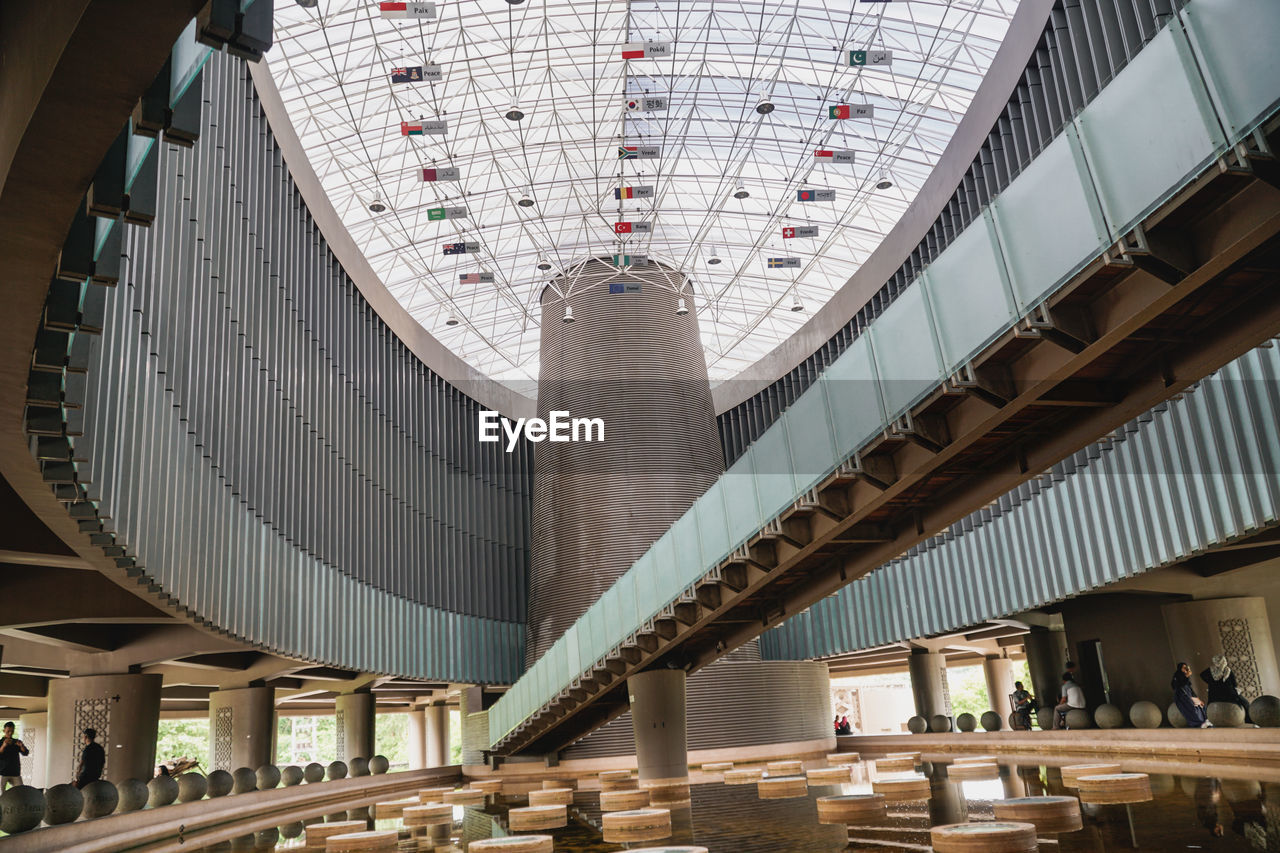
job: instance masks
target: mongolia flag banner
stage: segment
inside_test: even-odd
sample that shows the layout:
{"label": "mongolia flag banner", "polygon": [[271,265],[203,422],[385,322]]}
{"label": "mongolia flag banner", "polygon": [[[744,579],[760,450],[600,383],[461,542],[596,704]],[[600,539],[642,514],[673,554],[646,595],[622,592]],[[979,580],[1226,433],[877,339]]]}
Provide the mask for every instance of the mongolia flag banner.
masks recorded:
{"label": "mongolia flag banner", "polygon": [[850,50],[849,55],[849,66],[892,66],[892,51],[883,50]]}
{"label": "mongolia flag banner", "polygon": [[801,189],[797,191],[797,201],[802,202],[827,201],[835,201],[835,190],[827,189]]}
{"label": "mongolia flag banner", "polygon": [[385,0],[379,3],[380,15],[385,19],[436,19],[436,10],[434,2],[395,2],[395,0]]}
{"label": "mongolia flag banner", "polygon": [[460,284],[473,284],[492,283],[495,281],[493,272],[481,272],[477,273],[460,274],[459,279]]}
{"label": "mongolia flag banner", "polygon": [[778,258],[767,258],[767,265],[769,269],[783,269],[798,268],[802,265],[799,257],[780,257]]}
{"label": "mongolia flag banner", "polygon": [[817,237],[819,233],[818,226],[798,226],[794,227],[783,227],[782,234],[783,239],[804,238]]}
{"label": "mongolia flag banner", "polygon": [[622,53],[622,59],[638,59],[671,56],[671,46],[669,42],[648,42],[639,44],[625,44]]}
{"label": "mongolia flag banner", "polygon": [[614,198],[618,200],[630,199],[653,198],[655,195],[655,187],[648,185],[641,186],[626,186],[614,189]]}
{"label": "mongolia flag banner", "polygon": [[840,164],[854,164],[854,152],[851,150],[839,150],[819,149],[814,152],[815,160]]}
{"label": "mongolia flag banner", "polygon": [[615,234],[651,233],[652,227],[650,222],[616,222],[614,228]]}
{"label": "mongolia flag banner", "polygon": [[424,168],[422,172],[424,182],[449,181],[456,181],[460,180],[460,169],[456,167],[449,167],[447,168]]}

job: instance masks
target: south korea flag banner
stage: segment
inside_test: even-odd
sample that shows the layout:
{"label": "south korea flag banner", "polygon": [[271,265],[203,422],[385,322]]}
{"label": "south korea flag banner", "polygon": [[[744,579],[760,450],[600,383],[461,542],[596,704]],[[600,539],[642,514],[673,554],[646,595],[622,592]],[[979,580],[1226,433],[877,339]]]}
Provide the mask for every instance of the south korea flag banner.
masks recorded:
{"label": "south korea flag banner", "polygon": [[630,112],[665,112],[668,108],[668,100],[663,97],[656,97],[645,96],[639,97],[628,98],[626,102],[626,109]]}

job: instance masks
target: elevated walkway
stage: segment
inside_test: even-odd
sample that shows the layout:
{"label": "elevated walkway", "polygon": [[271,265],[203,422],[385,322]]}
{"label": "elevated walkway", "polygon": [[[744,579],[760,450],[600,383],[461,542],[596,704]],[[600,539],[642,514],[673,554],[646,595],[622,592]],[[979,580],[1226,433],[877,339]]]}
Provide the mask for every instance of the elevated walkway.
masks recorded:
{"label": "elevated walkway", "polygon": [[1273,115],[1280,96],[1280,58],[1271,47],[1280,35],[1280,7],[1257,0],[1193,0],[1108,85],[726,473],[488,712],[491,748],[498,754],[555,751],[619,713],[627,704],[625,681],[630,674],[661,665],[695,670],[897,556],[1280,332],[1277,244],[1280,222]]}

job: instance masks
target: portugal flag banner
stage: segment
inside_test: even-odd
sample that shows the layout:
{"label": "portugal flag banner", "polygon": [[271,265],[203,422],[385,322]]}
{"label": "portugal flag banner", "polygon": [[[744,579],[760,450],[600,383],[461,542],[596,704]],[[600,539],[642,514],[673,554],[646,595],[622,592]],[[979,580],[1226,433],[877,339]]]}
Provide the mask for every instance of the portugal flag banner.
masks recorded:
{"label": "portugal flag banner", "polygon": [[436,11],[434,2],[396,2],[396,0],[385,0],[379,3],[379,9],[381,16],[385,19],[436,19]]}
{"label": "portugal flag banner", "polygon": [[834,119],[842,119],[873,118],[873,106],[869,104],[843,104],[829,107],[829,118]]}

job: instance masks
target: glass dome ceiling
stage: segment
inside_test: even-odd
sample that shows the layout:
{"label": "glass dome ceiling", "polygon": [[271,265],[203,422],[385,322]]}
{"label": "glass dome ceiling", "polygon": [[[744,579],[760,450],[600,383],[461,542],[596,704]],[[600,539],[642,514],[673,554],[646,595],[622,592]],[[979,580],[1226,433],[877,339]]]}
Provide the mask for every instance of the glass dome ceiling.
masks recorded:
{"label": "glass dome ceiling", "polygon": [[[392,293],[431,334],[485,374],[517,386],[537,376],[541,290],[555,273],[589,256],[646,255],[684,270],[691,279],[711,380],[730,379],[790,336],[809,316],[792,308],[818,309],[842,286],[899,219],[945,148],[1004,37],[1017,0],[911,0],[778,3],[700,0],[482,0],[437,0],[434,18],[388,18],[369,0],[321,0],[317,8],[278,4],[271,70],[310,162],[355,241]],[[392,68],[439,66],[439,79],[393,83]],[[402,123],[446,121],[445,134],[402,135]],[[871,104],[872,117],[831,118],[831,107]],[[656,159],[619,159],[619,146],[660,149]],[[615,234],[619,221],[652,223],[650,233]],[[619,187],[652,187],[652,196],[618,200]],[[833,190],[834,201],[800,201],[801,190]],[[817,227],[817,236],[783,239],[783,228]],[[469,253],[444,255],[445,243],[472,243]],[[645,111],[644,97],[666,99],[666,110]],[[867,65],[851,65],[850,50],[873,53]],[[515,103],[525,115],[519,122],[504,117]],[[468,215],[441,217],[440,208],[460,208]],[[623,59],[628,43],[647,57]],[[762,97],[774,105],[770,113],[756,111]],[[891,64],[872,64],[887,50]]]}

